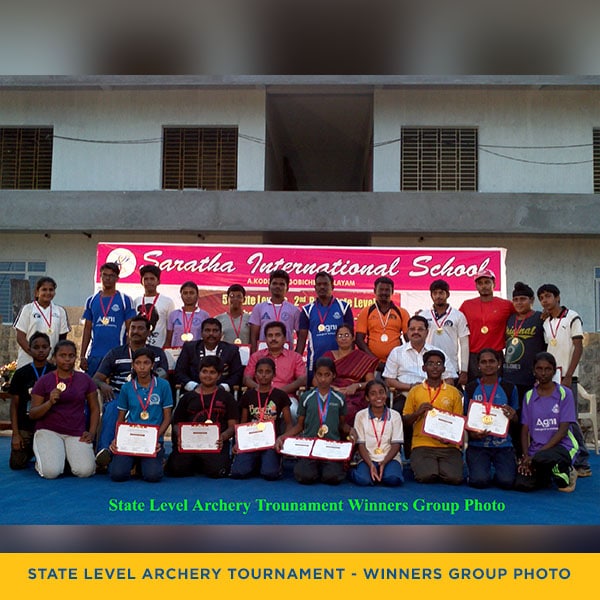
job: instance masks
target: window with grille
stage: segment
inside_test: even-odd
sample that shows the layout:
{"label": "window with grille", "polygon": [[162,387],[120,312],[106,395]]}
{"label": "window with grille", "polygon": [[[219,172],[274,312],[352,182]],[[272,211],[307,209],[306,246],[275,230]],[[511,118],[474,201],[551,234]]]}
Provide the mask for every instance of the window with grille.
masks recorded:
{"label": "window with grille", "polygon": [[[30,289],[33,290],[38,279],[46,274],[46,261],[0,261],[0,322],[7,323],[11,323],[17,315],[18,311],[12,295],[14,284],[11,283],[16,280],[20,281],[24,280],[28,280],[30,285]],[[27,302],[32,301],[28,297]]]}
{"label": "window with grille", "polygon": [[594,193],[600,193],[600,128],[598,128],[593,130],[593,179]]}
{"label": "window with grille", "polygon": [[477,155],[478,133],[476,128],[447,128],[425,127],[421,128],[405,127],[401,133],[401,191],[478,191],[477,167]]}
{"label": "window with grille", "polygon": [[0,129],[0,189],[51,189],[51,182],[53,135],[53,128],[28,128],[6,127]]}
{"label": "window with grille", "polygon": [[187,189],[228,190],[237,188],[238,127],[197,127],[175,128],[164,128],[163,139],[163,189]]}

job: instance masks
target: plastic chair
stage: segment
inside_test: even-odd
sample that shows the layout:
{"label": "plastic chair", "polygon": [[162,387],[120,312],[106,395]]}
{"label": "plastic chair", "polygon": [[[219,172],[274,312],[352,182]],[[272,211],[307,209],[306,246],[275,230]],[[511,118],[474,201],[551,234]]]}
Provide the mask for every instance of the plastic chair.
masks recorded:
{"label": "plastic chair", "polygon": [[579,412],[579,420],[588,419],[592,422],[593,441],[595,452],[598,456],[599,452],[598,431],[597,402],[596,394],[588,393],[579,382],[577,385],[578,397],[589,402],[589,412]]}

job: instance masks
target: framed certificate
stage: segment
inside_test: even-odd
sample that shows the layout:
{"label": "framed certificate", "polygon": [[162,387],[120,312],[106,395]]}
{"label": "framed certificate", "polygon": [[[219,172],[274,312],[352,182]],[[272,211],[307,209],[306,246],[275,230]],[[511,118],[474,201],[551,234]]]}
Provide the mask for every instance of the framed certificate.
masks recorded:
{"label": "framed certificate", "polygon": [[119,423],[117,427],[116,436],[116,454],[128,455],[144,457],[155,457],[157,452],[156,449],[158,438],[159,426],[143,425],[123,423]]}
{"label": "framed certificate", "polygon": [[237,446],[239,452],[249,452],[263,450],[273,448],[276,438],[274,425],[273,421],[267,421],[263,422],[258,422],[239,424],[235,426]]}
{"label": "framed certificate", "polygon": [[438,410],[439,409],[430,409],[427,414],[423,426],[423,433],[443,441],[462,445],[466,418],[464,416]]}
{"label": "framed certificate", "polygon": [[509,421],[502,410],[502,407],[498,405],[492,405],[489,414],[487,414],[485,404],[477,401],[471,400],[468,411],[465,428],[472,431],[481,432],[485,432],[490,435],[498,437],[506,437],[509,425]]}
{"label": "framed certificate", "polygon": [[323,460],[340,461],[344,461],[350,458],[353,446],[353,443],[349,441],[337,441],[322,439],[315,439],[311,454],[311,458]]}
{"label": "framed certificate", "polygon": [[218,424],[195,423],[179,423],[179,435],[178,444],[180,452],[199,453],[219,453],[218,441],[220,434],[220,428]]}
{"label": "framed certificate", "polygon": [[311,452],[314,444],[314,438],[288,437],[284,439],[281,453],[293,456],[306,458],[310,457]]}

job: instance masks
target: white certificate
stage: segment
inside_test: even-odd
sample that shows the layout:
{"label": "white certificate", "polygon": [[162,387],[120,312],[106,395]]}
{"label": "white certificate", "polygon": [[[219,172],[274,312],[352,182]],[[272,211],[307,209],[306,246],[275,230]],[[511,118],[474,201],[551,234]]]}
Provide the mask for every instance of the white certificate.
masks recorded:
{"label": "white certificate", "polygon": [[195,423],[179,423],[179,450],[182,452],[220,452],[218,445],[218,441],[220,433],[220,429],[218,424]]}
{"label": "white certificate", "polygon": [[423,433],[446,442],[458,444],[462,444],[465,424],[465,417],[436,409],[430,409],[426,415],[423,427]]}
{"label": "white certificate", "polygon": [[239,452],[249,452],[273,448],[275,441],[275,430],[273,421],[259,422],[247,423],[236,425],[236,435],[237,445]]}
{"label": "white certificate", "polygon": [[347,460],[350,458],[353,446],[352,442],[348,441],[337,441],[322,439],[315,439],[311,455],[311,458],[325,460],[342,461]]}
{"label": "white certificate", "polygon": [[142,425],[123,423],[119,423],[117,427],[116,438],[116,454],[132,455],[136,456],[151,457],[156,456],[156,450],[159,426]]}
{"label": "white certificate", "polygon": [[490,435],[500,437],[506,437],[509,425],[509,421],[502,410],[502,407],[498,405],[492,405],[489,414],[486,413],[486,408],[484,403],[472,400],[468,411],[466,429],[478,432],[485,432]]}
{"label": "white certificate", "polygon": [[304,438],[288,437],[284,439],[281,453],[293,456],[302,457],[309,457],[314,444],[314,438]]}

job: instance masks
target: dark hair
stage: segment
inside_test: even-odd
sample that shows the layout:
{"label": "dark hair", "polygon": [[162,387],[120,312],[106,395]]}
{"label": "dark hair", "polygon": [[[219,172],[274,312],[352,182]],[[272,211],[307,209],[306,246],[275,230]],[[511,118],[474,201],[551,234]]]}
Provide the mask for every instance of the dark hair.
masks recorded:
{"label": "dark hair", "polygon": [[202,358],[199,363],[198,369],[199,373],[203,368],[210,367],[214,367],[216,371],[220,374],[222,374],[224,370],[224,366],[222,360],[218,357],[214,355],[210,355]]}
{"label": "dark hair", "polygon": [[31,346],[35,340],[41,338],[47,341],[48,345],[51,345],[51,342],[49,336],[45,333],[39,331],[35,331],[31,336],[28,341],[29,346],[31,347]]}
{"label": "dark hair", "polygon": [[240,284],[233,284],[228,287],[227,291],[227,295],[228,295],[233,292],[241,292],[245,298],[246,294],[246,291],[244,287]]}
{"label": "dark hair", "polygon": [[550,363],[556,373],[557,367],[556,358],[551,353],[547,352],[541,352],[536,354],[534,361],[534,367],[540,361],[545,361]]}
{"label": "dark hair", "polygon": [[315,285],[317,280],[320,277],[327,277],[329,280],[332,286],[334,285],[334,281],[333,276],[329,273],[325,271],[319,271],[315,276],[314,281],[315,279]]}
{"label": "dark hair", "polygon": [[208,325],[216,325],[221,332],[222,330],[222,323],[217,319],[213,317],[209,317],[202,321],[201,327],[201,331],[204,330],[205,326]]}
{"label": "dark hair", "polygon": [[150,359],[153,364],[155,362],[156,356],[152,349],[147,347],[143,347],[136,350],[132,355],[132,363],[138,358],[142,356],[146,356]]}
{"label": "dark hair", "polygon": [[160,282],[161,274],[161,269],[158,267],[154,265],[143,265],[139,270],[140,278],[143,278],[144,275],[148,273],[155,275]]}
{"label": "dark hair", "polygon": [[429,325],[429,324],[426,318],[421,315],[413,315],[413,316],[409,318],[407,325],[409,327],[412,321],[416,321],[420,322],[424,324],[426,329],[428,329]]}
{"label": "dark hair", "polygon": [[143,322],[146,324],[146,328],[151,331],[151,324],[148,318],[142,314],[138,314],[131,318],[130,323],[137,322]]}
{"label": "dark hair", "polygon": [[532,288],[526,284],[519,281],[514,284],[514,288],[512,293],[512,297],[525,296],[532,299],[534,298],[534,293]]}
{"label": "dark hair", "polygon": [[423,354],[423,362],[424,366],[425,364],[429,359],[433,357],[437,357],[441,359],[445,366],[446,358],[444,352],[438,349],[432,349],[430,350],[429,350]]}
{"label": "dark hair", "polygon": [[374,289],[376,289],[379,284],[387,284],[391,285],[393,292],[394,286],[394,281],[390,278],[385,276],[381,276],[376,279],[374,283]]}
{"label": "dark hair", "polygon": [[540,286],[537,291],[537,297],[539,298],[543,293],[547,292],[551,294],[556,297],[560,296],[560,291],[558,287],[556,285],[547,283]]}
{"label": "dark hair", "polygon": [[354,337],[354,330],[353,326],[347,323],[343,323],[339,325],[336,330],[336,335],[337,337],[337,332],[341,329],[348,329]]}
{"label": "dark hair", "polygon": [[118,263],[112,262],[107,262],[103,264],[100,267],[99,271],[101,272],[106,269],[113,271],[117,276],[120,275],[120,266]]}
{"label": "dark hair", "polygon": [[450,289],[449,285],[445,280],[441,279],[436,279],[438,280],[435,280],[430,284],[429,291],[432,292],[436,290],[441,290],[450,293]]}
{"label": "dark hair", "polygon": [[283,322],[279,321],[272,321],[267,323],[264,327],[264,331],[265,337],[267,332],[267,331],[274,328],[280,328],[284,336],[284,338],[287,334],[287,330],[286,326]]}
{"label": "dark hair", "polygon": [[52,285],[55,290],[57,287],[56,281],[52,278],[47,276],[43,276],[38,279],[35,285],[35,292],[39,291],[40,287],[43,285],[48,283]]}
{"label": "dark hair", "polygon": [[269,279],[269,283],[270,283],[276,278],[284,279],[285,280],[288,287],[289,287],[290,282],[290,278],[288,273],[284,270],[279,269],[274,271],[270,273]]}
{"label": "dark hair", "polygon": [[388,393],[389,395],[389,391],[387,386],[385,382],[374,379],[373,379],[366,383],[364,394],[367,396],[372,388],[378,385],[382,387],[385,391],[387,396]]}
{"label": "dark hair", "polygon": [[327,368],[332,372],[334,376],[337,375],[337,372],[334,360],[330,358],[326,357],[320,357],[315,363],[314,371],[316,372],[320,367]]}
{"label": "dark hair", "polygon": [[60,340],[56,345],[54,348],[53,352],[53,356],[56,356],[57,353],[60,348],[68,346],[71,347],[77,354],[77,348],[75,343],[71,340]]}
{"label": "dark hair", "polygon": [[180,293],[182,292],[184,288],[191,288],[195,289],[196,292],[198,292],[198,287],[196,283],[190,280],[183,283],[180,287]]}
{"label": "dark hair", "polygon": [[478,364],[481,359],[482,355],[485,353],[489,353],[493,355],[500,364],[502,364],[504,359],[503,353],[499,351],[489,347],[487,347],[480,350],[477,354],[477,362]]}
{"label": "dark hair", "polygon": [[259,359],[256,363],[255,368],[255,373],[258,368],[258,367],[262,365],[266,365],[270,367],[275,375],[276,371],[276,367],[275,363],[272,358],[266,357],[264,357]]}

